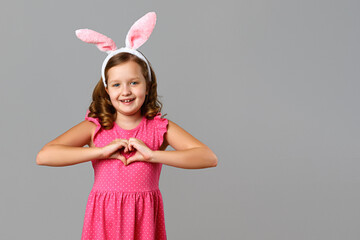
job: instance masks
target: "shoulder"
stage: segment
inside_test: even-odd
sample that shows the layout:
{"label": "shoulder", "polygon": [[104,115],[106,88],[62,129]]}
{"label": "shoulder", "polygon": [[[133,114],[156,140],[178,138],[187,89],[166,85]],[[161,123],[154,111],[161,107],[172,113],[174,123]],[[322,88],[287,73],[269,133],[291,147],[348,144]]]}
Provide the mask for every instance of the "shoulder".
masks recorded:
{"label": "shoulder", "polygon": [[95,137],[102,127],[100,123],[100,120],[96,117],[90,117],[88,116],[90,112],[91,111],[87,110],[84,122],[87,122],[89,126],[90,136],[91,136],[89,141],[88,146],[90,147],[94,146],[94,139]]}
{"label": "shoulder", "polygon": [[89,120],[82,120],[84,121],[79,124],[82,124],[84,129],[89,130],[92,134],[98,126],[99,125],[94,122]]}
{"label": "shoulder", "polygon": [[161,113],[158,113],[158,114],[154,116],[154,118],[150,121],[154,123],[156,127],[161,128],[166,128],[166,127],[168,123],[168,119],[163,117]]}
{"label": "shoulder", "polygon": [[88,134],[89,133],[93,133],[98,126],[98,125],[91,121],[87,120],[83,120],[83,121],[79,123],[79,129],[80,129],[85,132],[84,133]]}

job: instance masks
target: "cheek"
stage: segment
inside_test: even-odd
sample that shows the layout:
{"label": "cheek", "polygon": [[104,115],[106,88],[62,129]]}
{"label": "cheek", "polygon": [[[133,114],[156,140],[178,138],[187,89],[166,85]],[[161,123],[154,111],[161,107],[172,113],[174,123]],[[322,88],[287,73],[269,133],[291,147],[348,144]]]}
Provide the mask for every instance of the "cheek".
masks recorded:
{"label": "cheek", "polygon": [[141,98],[144,98],[146,94],[146,89],[140,89],[136,91],[136,95]]}
{"label": "cheek", "polygon": [[109,96],[111,101],[113,102],[117,102],[118,96],[114,94],[110,94]]}

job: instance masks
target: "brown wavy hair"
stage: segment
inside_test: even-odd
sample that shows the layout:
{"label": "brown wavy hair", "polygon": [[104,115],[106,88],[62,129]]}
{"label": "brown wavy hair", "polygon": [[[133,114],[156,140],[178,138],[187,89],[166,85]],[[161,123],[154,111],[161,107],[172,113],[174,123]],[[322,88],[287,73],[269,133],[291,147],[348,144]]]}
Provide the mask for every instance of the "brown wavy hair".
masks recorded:
{"label": "brown wavy hair", "polygon": [[[158,98],[157,89],[157,82],[155,73],[149,61],[148,60],[151,72],[151,80],[150,82],[148,71],[147,64],[141,59],[135,55],[126,52],[122,52],[117,54],[110,58],[105,69],[105,76],[107,85],[108,74],[108,70],[113,67],[126,62],[131,61],[138,63],[141,68],[142,73],[146,81],[146,90],[149,91],[141,108],[141,115],[146,117],[148,119],[153,119],[155,115],[161,111],[163,105]],[[114,121],[116,120],[116,110],[112,104],[109,96],[105,89],[102,78],[102,76],[93,90],[92,101],[89,107],[89,111],[88,117],[98,118],[102,127],[107,130],[112,129],[114,125]]]}

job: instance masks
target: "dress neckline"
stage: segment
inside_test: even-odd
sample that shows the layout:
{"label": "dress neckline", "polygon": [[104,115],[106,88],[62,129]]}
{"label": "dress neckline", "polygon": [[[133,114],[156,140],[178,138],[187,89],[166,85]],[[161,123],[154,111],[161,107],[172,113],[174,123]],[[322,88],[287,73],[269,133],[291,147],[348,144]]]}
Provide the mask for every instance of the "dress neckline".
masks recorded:
{"label": "dress neckline", "polygon": [[117,127],[119,129],[125,131],[133,131],[138,129],[142,125],[146,118],[145,116],[142,116],[142,120],[141,121],[135,128],[129,129],[125,129],[119,126],[116,122],[115,120],[114,123]]}

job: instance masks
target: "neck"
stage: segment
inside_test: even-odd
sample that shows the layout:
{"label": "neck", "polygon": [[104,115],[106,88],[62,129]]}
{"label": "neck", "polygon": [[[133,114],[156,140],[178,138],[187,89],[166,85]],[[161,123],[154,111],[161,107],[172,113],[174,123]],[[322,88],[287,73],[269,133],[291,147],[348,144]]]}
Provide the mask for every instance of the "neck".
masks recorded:
{"label": "neck", "polygon": [[121,127],[125,129],[131,129],[136,127],[141,121],[143,117],[141,114],[141,111],[138,111],[138,112],[132,115],[125,115],[118,112],[116,114],[116,123]]}

